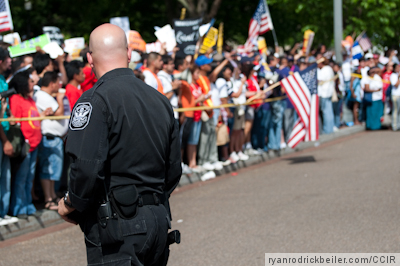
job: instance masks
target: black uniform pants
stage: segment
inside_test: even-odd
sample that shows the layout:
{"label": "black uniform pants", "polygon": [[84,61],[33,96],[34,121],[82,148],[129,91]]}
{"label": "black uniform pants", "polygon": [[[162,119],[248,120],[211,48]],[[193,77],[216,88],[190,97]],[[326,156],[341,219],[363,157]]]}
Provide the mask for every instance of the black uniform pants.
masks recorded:
{"label": "black uniform pants", "polygon": [[169,249],[167,242],[168,229],[170,229],[170,219],[165,207],[161,205],[147,205],[138,208],[138,213],[135,218],[128,220],[124,220],[120,223],[124,241],[122,244],[102,246],[99,234],[99,226],[96,219],[96,216],[92,215],[86,219],[87,220],[80,225],[85,236],[85,241],[87,252],[87,257],[88,265],[113,265],[128,266],[132,265],[139,266],[150,265],[155,266],[167,264]]}

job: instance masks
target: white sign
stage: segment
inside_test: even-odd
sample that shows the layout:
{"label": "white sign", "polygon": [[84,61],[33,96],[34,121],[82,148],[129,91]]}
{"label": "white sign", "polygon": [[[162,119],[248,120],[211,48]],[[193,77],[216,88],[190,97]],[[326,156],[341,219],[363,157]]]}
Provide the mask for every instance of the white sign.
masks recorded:
{"label": "white sign", "polygon": [[110,19],[110,23],[114,25],[118,26],[124,30],[126,32],[130,31],[130,26],[129,17],[115,17]]}
{"label": "white sign", "polygon": [[172,28],[171,25],[168,24],[163,27],[159,29],[155,32],[155,35],[161,43],[166,43],[166,48],[167,52],[172,52],[172,51],[176,45],[175,32]]}

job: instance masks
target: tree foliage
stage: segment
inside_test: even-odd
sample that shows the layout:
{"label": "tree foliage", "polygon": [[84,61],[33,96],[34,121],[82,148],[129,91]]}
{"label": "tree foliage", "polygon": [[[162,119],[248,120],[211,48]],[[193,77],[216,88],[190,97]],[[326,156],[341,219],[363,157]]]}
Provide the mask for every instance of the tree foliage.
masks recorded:
{"label": "tree foliage", "polygon": [[[87,39],[92,29],[97,26],[108,21],[111,17],[122,16],[129,16],[131,28],[139,31],[146,42],[152,42],[156,40],[153,26],[162,26],[180,17],[181,7],[187,7],[187,17],[194,17],[203,16],[206,22],[214,16],[217,24],[224,21],[225,29],[224,28],[225,38],[241,43],[246,41],[249,22],[258,4],[258,0],[156,0],[148,1],[136,0],[112,1],[108,0],[96,1],[60,0],[32,0],[32,10],[27,12],[24,8],[24,0],[12,0],[10,4],[15,30],[22,35],[26,35],[30,24],[30,37],[42,34],[42,26],[58,26],[67,37],[83,36]],[[301,42],[303,38],[303,33],[307,28],[316,32],[314,44],[323,43],[329,45],[333,45],[333,0],[267,0],[279,43],[292,45],[296,42]],[[400,0],[343,0],[343,29],[344,35],[356,35],[365,30],[374,43],[389,46],[398,46],[400,34],[398,27],[400,20],[399,12]],[[269,45],[273,44],[272,34],[268,32],[264,35]]]}

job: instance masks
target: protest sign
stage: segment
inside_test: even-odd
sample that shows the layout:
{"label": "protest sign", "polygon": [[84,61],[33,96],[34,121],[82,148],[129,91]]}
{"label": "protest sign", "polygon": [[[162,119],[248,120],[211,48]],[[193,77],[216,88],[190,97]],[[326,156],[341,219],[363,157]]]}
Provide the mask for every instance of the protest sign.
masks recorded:
{"label": "protest sign", "polygon": [[200,54],[204,54],[211,48],[216,45],[218,36],[218,31],[216,28],[212,27],[211,27],[204,39],[201,47],[199,52]]}
{"label": "protest sign", "polygon": [[175,37],[176,37],[177,46],[179,49],[176,56],[182,58],[188,55],[195,55],[196,46],[199,36],[199,27],[202,21],[202,17],[197,19],[174,20]]}
{"label": "protest sign", "polygon": [[62,45],[64,41],[64,37],[61,33],[60,29],[58,27],[52,26],[45,26],[42,28],[44,34],[48,34],[50,39],[50,41],[54,41],[58,43],[58,45]]}
{"label": "protest sign", "polygon": [[13,32],[15,33],[10,33],[6,35],[3,36],[3,41],[12,45],[17,45],[21,43],[21,39],[19,33],[17,32]]}
{"label": "protest sign", "polygon": [[48,44],[47,44],[41,49],[44,51],[53,59],[55,59],[59,56],[63,55],[64,53],[64,52],[60,46],[59,46],[57,42],[56,42],[53,41]]}
{"label": "protest sign", "polygon": [[118,26],[124,30],[126,32],[130,31],[130,26],[129,17],[115,17],[110,19],[110,23],[114,25]]}
{"label": "protest sign", "polygon": [[65,51],[69,54],[70,54],[72,59],[76,59],[80,57],[80,55],[79,54],[82,49],[85,48],[85,41],[83,37],[77,37],[75,38],[67,39],[64,41],[65,45],[64,50]]}
{"label": "protest sign", "polygon": [[223,23],[220,23],[219,28],[218,36],[217,47],[217,52],[220,54],[222,54],[223,46]]}
{"label": "protest sign", "polygon": [[167,52],[172,52],[172,51],[176,45],[175,32],[172,28],[171,25],[168,24],[163,27],[159,29],[155,32],[155,35],[160,42],[162,43],[166,43],[166,48]]}
{"label": "protest sign", "polygon": [[146,52],[146,43],[142,38],[140,34],[136,31],[131,30],[127,32],[127,38],[129,47],[133,50],[138,50],[144,52]]}
{"label": "protest sign", "polygon": [[8,48],[10,55],[11,58],[15,57],[28,54],[35,53],[36,51],[36,47],[38,46],[42,48],[46,45],[50,43],[50,39],[48,35],[46,33],[35,38],[28,40],[25,41],[18,45],[14,46]]}
{"label": "protest sign", "polygon": [[303,53],[306,55],[308,55],[311,49],[311,48],[313,41],[315,33],[314,32],[310,30],[306,30],[304,34],[303,45]]}
{"label": "protest sign", "polygon": [[160,41],[157,41],[153,43],[147,43],[146,46],[146,53],[155,52],[159,53],[161,51],[161,47],[162,45]]}

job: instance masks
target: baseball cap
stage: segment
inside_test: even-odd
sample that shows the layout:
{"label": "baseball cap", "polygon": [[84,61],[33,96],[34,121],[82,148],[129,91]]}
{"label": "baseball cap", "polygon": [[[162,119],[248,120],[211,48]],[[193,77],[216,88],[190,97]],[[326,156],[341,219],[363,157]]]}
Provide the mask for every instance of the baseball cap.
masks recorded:
{"label": "baseball cap", "polygon": [[208,56],[203,55],[199,56],[195,61],[195,64],[200,67],[201,66],[205,65],[210,64],[213,62],[213,59],[211,58],[206,57]]}
{"label": "baseball cap", "polygon": [[365,55],[365,59],[372,59],[373,58],[373,54],[372,53],[368,53]]}

